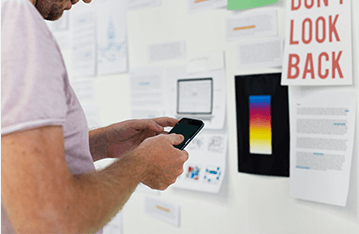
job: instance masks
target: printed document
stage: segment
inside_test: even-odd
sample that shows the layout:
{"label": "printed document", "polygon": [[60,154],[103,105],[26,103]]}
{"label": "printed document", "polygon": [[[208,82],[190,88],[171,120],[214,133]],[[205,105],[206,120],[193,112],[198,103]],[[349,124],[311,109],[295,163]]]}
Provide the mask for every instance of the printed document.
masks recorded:
{"label": "printed document", "polygon": [[351,163],[353,151],[354,134],[356,114],[356,93],[354,88],[345,88],[339,89],[315,87],[291,87],[290,120],[291,137],[290,164],[290,193],[291,197],[341,206],[346,206],[348,193]]}

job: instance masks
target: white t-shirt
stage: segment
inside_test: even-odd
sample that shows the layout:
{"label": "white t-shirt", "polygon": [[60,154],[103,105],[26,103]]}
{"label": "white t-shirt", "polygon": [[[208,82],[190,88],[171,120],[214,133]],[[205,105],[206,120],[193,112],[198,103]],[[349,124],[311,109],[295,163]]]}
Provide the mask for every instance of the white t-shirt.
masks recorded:
{"label": "white t-shirt", "polygon": [[[65,156],[68,167],[72,174],[81,174],[95,169],[90,152],[88,129],[86,118],[78,100],[69,83],[67,72],[59,47],[39,12],[29,0],[11,0],[2,2],[1,23],[1,134],[4,135],[19,131],[53,125],[62,126],[64,134]],[[2,204],[2,233],[12,233],[7,218],[6,212]]]}

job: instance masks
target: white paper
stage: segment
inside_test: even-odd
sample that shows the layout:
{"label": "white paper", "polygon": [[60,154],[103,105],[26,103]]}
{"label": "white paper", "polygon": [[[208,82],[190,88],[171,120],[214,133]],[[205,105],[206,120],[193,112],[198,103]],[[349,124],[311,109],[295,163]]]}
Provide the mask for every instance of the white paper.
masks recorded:
{"label": "white paper", "polygon": [[86,76],[94,76],[95,74],[96,57],[95,54],[95,11],[91,8],[87,8],[80,11],[72,11],[72,36],[71,65],[71,74],[73,77]]}
{"label": "white paper", "polygon": [[273,67],[279,67],[282,65],[283,53],[283,38],[269,38],[271,39],[266,39],[251,41],[242,42],[238,44],[238,67],[240,70],[251,69],[255,69]]}
{"label": "white paper", "polygon": [[190,142],[186,148],[189,154],[189,158],[184,165],[184,173],[178,177],[176,183],[172,185],[173,187],[193,190],[214,193],[218,193],[220,189],[226,169],[227,141],[227,132],[210,132],[203,130]]}
{"label": "white paper", "polygon": [[99,76],[117,73],[127,72],[128,63],[127,40],[127,29],[126,25],[127,13],[127,5],[126,7],[127,0],[111,0],[97,6],[96,11],[97,15],[96,19],[97,27],[96,34],[97,32],[97,72]]}
{"label": "white paper", "polygon": [[[204,121],[206,129],[223,129],[225,121],[226,105],[226,81],[225,70],[217,70],[187,75],[186,72],[186,67],[180,65],[179,67],[166,68],[166,77],[167,81],[166,98],[167,102],[166,105],[166,115],[171,116],[177,118],[185,117],[202,119]],[[212,106],[213,106],[211,114],[180,114],[177,112],[178,98],[178,92],[177,87],[179,79],[197,79],[200,78],[213,78],[213,101]]]}
{"label": "white paper", "polygon": [[218,8],[226,7],[228,4],[228,0],[188,0],[188,13],[195,13],[210,10]]}
{"label": "white paper", "polygon": [[159,62],[163,61],[181,59],[185,59],[186,55],[186,52],[185,41],[177,41],[179,42],[174,42],[159,44],[155,44],[149,45],[148,50],[148,58],[150,63],[153,62]]}
{"label": "white paper", "polygon": [[217,51],[211,53],[198,56],[190,57],[192,58],[187,59],[187,73],[193,73],[207,71],[212,70],[223,69],[225,65],[224,64],[224,51]]}
{"label": "white paper", "polygon": [[176,204],[171,202],[165,201],[162,199],[146,196],[145,199],[145,213],[151,216],[159,219],[166,222],[178,227],[180,226],[180,206]]}
{"label": "white paper", "polygon": [[239,40],[262,37],[277,36],[278,34],[278,30],[277,9],[270,9],[268,10],[252,10],[237,15],[229,16],[227,19],[227,40],[231,41],[232,40]]}
{"label": "white paper", "polygon": [[103,234],[123,234],[123,216],[122,211],[119,211],[113,219],[107,224],[106,225],[103,229]]}
{"label": "white paper", "polygon": [[149,7],[160,6],[162,2],[161,0],[127,0],[128,2],[129,11],[130,10],[136,10],[142,8]]}
{"label": "white paper", "polygon": [[290,116],[291,142],[290,159],[291,163],[290,168],[290,196],[296,198],[342,206],[346,205],[348,193],[351,163],[353,151],[354,133],[356,117],[356,94],[355,89],[349,88],[338,89],[313,87],[291,87]]}
{"label": "white paper", "polygon": [[[319,8],[316,0],[312,7],[308,9],[303,2],[297,10],[298,1],[288,1],[286,12],[287,17],[286,24],[286,36],[285,49],[283,61],[282,85],[348,85],[352,84],[352,33],[351,1],[329,1],[326,7],[324,1],[319,1],[320,5]],[[292,2],[294,8],[292,9]]]}
{"label": "white paper", "polygon": [[144,68],[138,69],[131,71],[130,75],[131,85],[131,106],[132,118],[152,118],[156,117],[163,116],[165,111],[164,76],[164,72],[163,68],[152,67],[150,68]]}

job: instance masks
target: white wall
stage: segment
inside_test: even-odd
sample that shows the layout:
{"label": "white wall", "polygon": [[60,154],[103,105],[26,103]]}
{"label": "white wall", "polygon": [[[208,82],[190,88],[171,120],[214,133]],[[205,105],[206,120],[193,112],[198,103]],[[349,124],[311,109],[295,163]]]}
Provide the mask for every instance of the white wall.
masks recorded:
{"label": "white wall", "polygon": [[[298,200],[289,197],[289,178],[272,177],[251,175],[237,172],[237,150],[234,75],[242,74],[276,72],[281,71],[277,69],[261,69],[250,71],[241,71],[237,69],[236,58],[237,41],[231,42],[226,41],[225,21],[226,17],[237,12],[220,9],[188,15],[187,10],[187,0],[162,0],[162,6],[128,12],[129,59],[130,69],[149,66],[161,66],[184,65],[186,61],[182,60],[153,64],[149,64],[147,60],[147,45],[157,43],[185,40],[187,48],[187,57],[219,50],[225,50],[227,79],[227,119],[229,138],[229,147],[227,173],[219,194],[209,194],[172,188],[160,194],[160,198],[177,203],[181,205],[181,226],[178,228],[144,214],[144,193],[134,193],[124,208],[124,233],[262,233],[279,233],[283,234],[294,233],[359,233],[359,202],[358,160],[359,146],[358,142],[359,122],[356,127],[355,145],[348,201],[346,208]],[[97,99],[101,104],[102,124],[108,124],[130,118],[130,105],[129,98],[130,94],[128,74],[105,77],[97,77],[95,82]],[[352,0],[353,38],[353,65],[355,85],[359,96],[359,0]],[[289,0],[280,0],[276,4],[269,6],[278,9],[279,23],[279,35],[284,37],[285,13],[285,7]],[[67,64],[69,60],[69,53],[65,51],[65,57]],[[359,97],[357,101],[359,109]]]}

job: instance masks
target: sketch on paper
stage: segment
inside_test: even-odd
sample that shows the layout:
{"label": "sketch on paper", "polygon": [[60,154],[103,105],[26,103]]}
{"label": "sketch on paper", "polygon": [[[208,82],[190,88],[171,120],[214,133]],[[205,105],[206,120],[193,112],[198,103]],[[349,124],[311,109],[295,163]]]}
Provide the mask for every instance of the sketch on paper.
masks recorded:
{"label": "sketch on paper", "polygon": [[106,46],[104,47],[99,47],[98,49],[99,55],[98,53],[99,59],[98,63],[111,62],[115,62],[119,60],[127,55],[127,45],[126,41],[118,42],[117,41],[116,36],[116,31],[113,22],[112,18],[110,16],[110,18],[107,31],[107,38],[108,42]]}
{"label": "sketch on paper", "polygon": [[221,171],[220,167],[207,166],[205,171],[204,180],[206,183],[217,184],[219,182],[221,175]]}
{"label": "sketch on paper", "polygon": [[200,167],[196,166],[189,166],[186,172],[186,178],[188,179],[197,181],[199,179]]}
{"label": "sketch on paper", "polygon": [[208,149],[209,151],[216,152],[223,152],[224,148],[224,140],[222,136],[211,136],[209,140]]}

